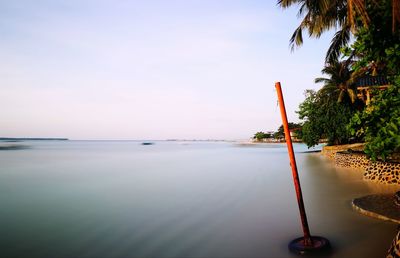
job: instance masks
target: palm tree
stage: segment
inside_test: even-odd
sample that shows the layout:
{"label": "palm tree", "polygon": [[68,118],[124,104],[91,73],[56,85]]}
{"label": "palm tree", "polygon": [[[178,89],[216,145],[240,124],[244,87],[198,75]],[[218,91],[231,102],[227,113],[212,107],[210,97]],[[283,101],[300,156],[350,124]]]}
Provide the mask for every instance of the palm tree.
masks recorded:
{"label": "palm tree", "polygon": [[[332,63],[339,59],[340,49],[349,42],[351,33],[355,33],[359,27],[368,26],[370,22],[366,6],[367,0],[317,0],[278,0],[278,5],[283,8],[287,8],[295,4],[299,5],[298,17],[303,17],[303,19],[292,35],[290,42],[292,49],[303,44],[303,30],[307,30],[310,37],[319,38],[325,32],[333,28],[337,30],[326,55],[326,63]],[[394,33],[397,29],[396,24],[400,22],[400,0],[391,0],[392,4],[392,29]],[[360,17],[361,23],[356,23],[356,17]],[[372,1],[373,4],[381,4],[377,1]]]}
{"label": "palm tree", "polygon": [[345,99],[346,95],[351,102],[351,103],[355,103],[356,99],[356,90],[354,87],[354,82],[356,77],[356,73],[353,73],[349,67],[351,62],[347,61],[337,62],[327,65],[322,71],[322,73],[328,75],[328,78],[316,78],[314,83],[324,83],[324,85],[320,91],[332,97],[337,98],[337,102],[341,102]]}

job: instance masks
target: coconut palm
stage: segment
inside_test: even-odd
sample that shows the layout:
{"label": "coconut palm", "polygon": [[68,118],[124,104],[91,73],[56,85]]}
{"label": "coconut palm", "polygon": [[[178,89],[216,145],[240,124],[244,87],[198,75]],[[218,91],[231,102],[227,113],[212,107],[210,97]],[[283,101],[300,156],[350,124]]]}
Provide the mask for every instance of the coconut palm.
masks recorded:
{"label": "coconut palm", "polygon": [[[366,6],[366,0],[321,0],[317,1],[313,0],[278,0],[278,5],[283,8],[287,8],[295,4],[299,5],[298,16],[303,18],[300,24],[294,32],[290,40],[290,44],[293,50],[296,46],[302,45],[303,41],[303,30],[307,30],[310,37],[319,38],[325,32],[333,28],[337,30],[326,55],[326,62],[331,63],[337,61],[340,54],[340,49],[349,42],[351,33],[355,33],[360,26],[367,27],[370,22]],[[397,30],[396,24],[400,22],[400,0],[391,0],[392,6],[392,28],[393,32]],[[381,4],[377,1],[372,1],[373,4]],[[362,21],[357,23],[357,16]]]}
{"label": "coconut palm", "polygon": [[349,61],[344,61],[340,62],[337,62],[327,65],[322,71],[323,74],[328,75],[328,78],[316,78],[314,83],[324,83],[321,91],[332,97],[337,98],[337,102],[341,102],[345,99],[346,95],[351,102],[351,103],[355,103],[356,99],[356,90],[354,84],[356,74],[352,72],[349,66]]}

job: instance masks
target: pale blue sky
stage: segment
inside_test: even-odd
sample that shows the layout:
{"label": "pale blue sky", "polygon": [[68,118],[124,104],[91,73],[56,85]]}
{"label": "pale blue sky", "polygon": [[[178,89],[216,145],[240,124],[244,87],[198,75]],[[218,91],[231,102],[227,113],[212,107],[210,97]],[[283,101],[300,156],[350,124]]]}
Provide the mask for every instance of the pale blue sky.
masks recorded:
{"label": "pale blue sky", "polygon": [[304,89],[320,87],[313,83],[313,79],[319,76],[330,37],[326,36],[318,40],[307,38],[303,47],[292,53],[289,47],[289,38],[299,22],[295,9],[282,10],[276,6],[276,1],[262,0],[180,0],[172,1],[150,0],[144,1],[58,0],[2,0],[0,7],[0,136],[17,137],[67,137],[73,139],[166,139],[170,138],[203,139],[247,139],[257,131],[275,130],[281,123],[274,85],[275,81],[282,81],[289,120],[298,121],[295,112],[303,98]]}

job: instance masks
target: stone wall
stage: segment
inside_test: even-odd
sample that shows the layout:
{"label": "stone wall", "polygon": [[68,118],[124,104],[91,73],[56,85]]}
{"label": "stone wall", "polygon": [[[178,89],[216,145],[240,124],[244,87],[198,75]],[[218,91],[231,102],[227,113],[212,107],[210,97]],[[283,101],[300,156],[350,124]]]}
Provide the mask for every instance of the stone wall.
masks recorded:
{"label": "stone wall", "polygon": [[335,165],[338,167],[349,168],[360,168],[365,170],[369,165],[371,162],[366,156],[365,154],[357,152],[353,153],[347,152],[337,152],[334,156]]}
{"label": "stone wall", "polygon": [[400,163],[393,163],[377,161],[375,162],[370,162],[368,166],[367,165],[366,170],[364,174],[364,179],[386,184],[400,184]]}
{"label": "stone wall", "polygon": [[348,168],[357,168],[365,170],[364,179],[385,184],[400,184],[400,163],[385,162],[379,161],[373,162],[368,159],[365,154],[358,152],[352,152],[344,151],[340,152],[338,151],[333,154],[329,155],[333,156],[334,162],[337,167]]}

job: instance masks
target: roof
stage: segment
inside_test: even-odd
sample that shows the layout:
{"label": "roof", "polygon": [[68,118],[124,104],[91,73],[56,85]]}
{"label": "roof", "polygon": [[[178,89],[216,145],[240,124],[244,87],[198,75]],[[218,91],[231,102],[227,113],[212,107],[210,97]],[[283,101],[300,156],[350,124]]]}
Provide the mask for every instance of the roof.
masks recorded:
{"label": "roof", "polygon": [[356,84],[356,87],[371,86],[378,86],[387,85],[389,84],[388,81],[385,76],[365,76],[358,78],[355,84]]}

